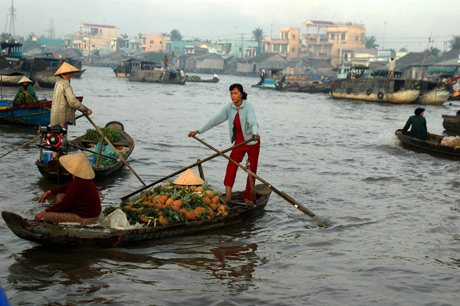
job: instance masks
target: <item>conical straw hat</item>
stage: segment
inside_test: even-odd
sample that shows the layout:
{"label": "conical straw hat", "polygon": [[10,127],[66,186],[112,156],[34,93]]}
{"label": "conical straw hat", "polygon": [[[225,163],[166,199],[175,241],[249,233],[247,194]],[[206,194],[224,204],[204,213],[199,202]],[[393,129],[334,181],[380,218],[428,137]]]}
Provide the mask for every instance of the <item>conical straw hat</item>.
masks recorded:
{"label": "conical straw hat", "polygon": [[79,72],[80,70],[66,62],[64,62],[58,69],[55,73],[54,75],[57,76],[61,74],[68,73],[72,73]]}
{"label": "conical straw hat", "polygon": [[93,179],[95,175],[94,171],[86,155],[82,153],[80,154],[73,154],[61,156],[59,160],[63,167],[70,173],[80,178],[88,180]]}
{"label": "conical straw hat", "polygon": [[204,182],[197,174],[190,169],[187,169],[184,173],[179,176],[173,183],[177,185],[202,185]]}
{"label": "conical straw hat", "polygon": [[24,76],[25,77],[22,77],[18,83],[18,84],[27,83],[33,83],[30,79]]}

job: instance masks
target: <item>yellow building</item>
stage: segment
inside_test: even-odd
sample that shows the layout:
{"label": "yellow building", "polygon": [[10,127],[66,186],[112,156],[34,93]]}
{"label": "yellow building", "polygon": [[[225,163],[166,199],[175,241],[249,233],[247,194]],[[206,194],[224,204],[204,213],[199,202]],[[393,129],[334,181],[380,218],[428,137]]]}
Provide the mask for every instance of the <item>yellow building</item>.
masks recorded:
{"label": "yellow building", "polygon": [[336,67],[340,64],[340,49],[365,48],[365,40],[366,30],[364,25],[349,22],[347,23],[334,23],[327,21],[319,21],[307,20],[304,24],[307,28],[307,32],[303,37],[306,41],[306,47],[308,55],[315,57],[329,59],[331,60],[331,64]]}
{"label": "yellow building", "polygon": [[170,41],[172,37],[168,36],[156,35],[150,35],[144,34],[146,35],[142,35],[141,40],[140,48],[141,52],[154,52],[165,51],[166,49],[166,41]]}
{"label": "yellow building", "polygon": [[300,28],[280,28],[280,39],[269,39],[262,41],[262,49],[264,53],[278,53],[282,55],[290,58],[294,58],[299,57],[302,46],[300,32]]}
{"label": "yellow building", "polygon": [[76,38],[73,42],[73,47],[82,51],[82,53],[84,56],[88,55],[91,51],[95,50],[99,50],[100,54],[108,54],[114,52],[116,52],[117,48],[118,28],[114,26],[104,25],[89,24],[85,23],[81,23],[77,26],[80,30],[75,33]]}

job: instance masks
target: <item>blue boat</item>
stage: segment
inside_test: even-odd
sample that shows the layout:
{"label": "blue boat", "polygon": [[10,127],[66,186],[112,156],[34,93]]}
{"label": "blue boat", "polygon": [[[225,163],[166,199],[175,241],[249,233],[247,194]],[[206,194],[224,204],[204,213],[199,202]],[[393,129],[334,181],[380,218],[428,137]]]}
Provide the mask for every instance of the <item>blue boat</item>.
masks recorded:
{"label": "blue boat", "polygon": [[276,90],[277,86],[280,86],[279,81],[280,83],[282,75],[279,75],[282,73],[282,69],[262,69],[261,72],[261,78],[258,84],[251,85],[251,87],[256,88],[265,89]]}
{"label": "blue boat", "polygon": [[48,125],[50,122],[50,114],[52,101],[43,100],[36,104],[18,106],[14,106],[6,100],[0,100],[0,124],[18,125],[35,126],[39,125],[44,126]]}

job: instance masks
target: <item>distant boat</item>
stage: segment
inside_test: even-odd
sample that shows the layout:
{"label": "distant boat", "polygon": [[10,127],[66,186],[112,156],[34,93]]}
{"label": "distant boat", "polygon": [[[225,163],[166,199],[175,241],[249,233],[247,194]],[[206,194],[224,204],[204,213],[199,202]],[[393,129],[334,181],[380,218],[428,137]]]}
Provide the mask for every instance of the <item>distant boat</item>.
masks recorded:
{"label": "distant boat", "polygon": [[146,70],[138,71],[140,70],[131,71],[129,78],[130,81],[147,82],[158,83],[169,84],[173,84],[184,85],[186,81],[186,77],[181,77],[179,72],[172,71],[163,69],[157,69],[153,70]]}
{"label": "distant boat", "polygon": [[161,68],[161,65],[154,61],[143,61],[134,59],[130,59],[125,61],[121,61],[113,70],[116,76],[116,77],[125,78],[129,78],[131,71],[152,70],[156,68]]}
{"label": "distant boat", "polygon": [[219,82],[219,78],[205,79],[201,79],[201,77],[197,76],[188,76],[187,74],[186,79],[186,81],[189,82],[194,82],[211,83],[215,83]]}
{"label": "distant boat", "polygon": [[[73,58],[57,58],[50,56],[23,56],[22,51],[22,44],[13,39],[11,40],[0,42],[1,49],[0,60],[0,67],[1,71],[19,72],[31,79],[34,83],[38,83],[39,87],[51,88],[53,87],[58,77],[54,76],[55,72],[63,62],[67,62],[80,70],[80,72],[74,74],[74,77],[80,77],[85,70],[81,69],[82,65],[81,61]],[[4,78],[2,86],[7,87],[18,87],[17,81],[19,81],[18,77],[13,76]]]}
{"label": "distant boat", "polygon": [[460,133],[460,116],[442,115],[443,121],[442,125],[446,129],[444,130]]}
{"label": "distant boat", "polygon": [[331,98],[338,98],[390,103],[403,104],[413,103],[419,97],[420,89],[417,89],[414,80],[404,79],[398,78],[372,77],[369,72],[368,67],[360,67],[344,66],[339,68],[338,77],[334,80],[334,84],[329,93]]}

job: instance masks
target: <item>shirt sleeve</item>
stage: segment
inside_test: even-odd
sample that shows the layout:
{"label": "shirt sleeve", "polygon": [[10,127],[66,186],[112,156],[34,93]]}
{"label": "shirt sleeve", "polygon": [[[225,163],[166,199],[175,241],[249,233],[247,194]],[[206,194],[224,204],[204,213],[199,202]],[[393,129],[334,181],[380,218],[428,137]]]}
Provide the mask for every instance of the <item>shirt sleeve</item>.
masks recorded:
{"label": "shirt sleeve", "polygon": [[70,86],[66,86],[66,87],[64,90],[64,95],[68,103],[71,108],[81,110],[79,111],[85,112],[87,111],[87,107],[85,106],[77,99],[76,98],[71,87]]}
{"label": "shirt sleeve", "polygon": [[258,123],[257,123],[255,111],[253,105],[251,105],[253,104],[249,105],[248,117],[247,118],[249,126],[253,135],[258,135]]}
{"label": "shirt sleeve", "polygon": [[63,212],[70,211],[70,209],[74,203],[73,202],[76,197],[78,193],[78,191],[77,184],[72,184],[72,182],[69,183],[56,188],[52,189],[52,194],[61,193],[63,189],[65,192],[65,194],[62,200],[46,210],[48,212]]}
{"label": "shirt sleeve", "polygon": [[217,114],[201,127],[197,130],[200,134],[205,132],[210,129],[228,120],[228,106],[224,106]]}
{"label": "shirt sleeve", "polygon": [[407,132],[411,125],[412,124],[411,119],[412,118],[409,118],[406,123],[403,129],[403,132]]}

